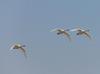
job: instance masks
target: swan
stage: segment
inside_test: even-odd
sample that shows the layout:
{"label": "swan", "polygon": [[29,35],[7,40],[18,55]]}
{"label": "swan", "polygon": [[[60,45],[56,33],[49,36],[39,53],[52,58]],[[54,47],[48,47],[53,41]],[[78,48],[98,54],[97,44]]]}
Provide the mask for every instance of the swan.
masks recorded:
{"label": "swan", "polygon": [[76,28],[74,29],[68,30],[73,32],[76,31],[77,32],[76,35],[84,35],[88,37],[90,40],[91,38],[91,37],[89,33],[89,29],[86,30],[81,28]]}
{"label": "swan", "polygon": [[56,28],[50,31],[52,32],[56,32],[57,35],[62,35],[62,34],[68,37],[69,40],[71,40],[70,34],[66,31],[69,31],[69,29],[63,30],[65,29],[60,28]]}
{"label": "swan", "polygon": [[23,48],[27,46],[26,45],[16,44],[15,44],[11,46],[10,50],[16,49],[21,50],[25,57],[27,57],[26,53],[26,49]]}

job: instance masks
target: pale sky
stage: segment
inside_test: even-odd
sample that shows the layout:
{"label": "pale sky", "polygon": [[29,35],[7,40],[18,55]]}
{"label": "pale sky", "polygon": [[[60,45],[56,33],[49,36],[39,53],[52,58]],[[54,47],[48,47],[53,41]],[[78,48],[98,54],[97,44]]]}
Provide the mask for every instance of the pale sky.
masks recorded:
{"label": "pale sky", "polygon": [[[100,30],[100,1],[98,0],[0,0],[0,46],[0,74],[100,74],[100,48],[99,44],[100,44],[99,40],[100,36],[99,34]],[[74,28],[78,26],[80,26],[84,27],[89,28],[92,36],[93,40],[90,40],[86,38],[77,36],[73,33],[71,33],[71,38],[72,36],[73,41],[71,42],[66,38],[61,37],[63,36],[58,36],[54,33],[50,32],[50,30],[51,30],[58,27],[63,28]],[[26,45],[27,52],[28,56],[28,59],[25,59],[23,55],[16,50],[10,51],[9,52],[10,46],[14,43],[21,43]]]}

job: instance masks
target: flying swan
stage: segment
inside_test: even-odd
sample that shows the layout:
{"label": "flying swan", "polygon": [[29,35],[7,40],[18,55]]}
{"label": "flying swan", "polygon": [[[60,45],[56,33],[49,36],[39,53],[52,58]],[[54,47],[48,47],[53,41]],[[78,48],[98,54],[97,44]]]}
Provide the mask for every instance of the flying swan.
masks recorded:
{"label": "flying swan", "polygon": [[50,31],[52,32],[56,32],[57,35],[63,35],[67,36],[70,41],[71,39],[70,35],[67,31],[69,30],[67,29],[65,30],[61,28],[56,28]]}
{"label": "flying swan", "polygon": [[22,53],[23,53],[25,57],[27,57],[26,52],[27,51],[23,48],[27,46],[26,45],[16,44],[15,44],[11,46],[10,50],[16,49],[22,51]]}
{"label": "flying swan", "polygon": [[68,30],[74,32],[74,31],[77,32],[76,35],[82,35],[87,36],[90,40],[91,38],[91,37],[89,33],[89,29],[85,30],[80,28],[76,28],[74,29]]}

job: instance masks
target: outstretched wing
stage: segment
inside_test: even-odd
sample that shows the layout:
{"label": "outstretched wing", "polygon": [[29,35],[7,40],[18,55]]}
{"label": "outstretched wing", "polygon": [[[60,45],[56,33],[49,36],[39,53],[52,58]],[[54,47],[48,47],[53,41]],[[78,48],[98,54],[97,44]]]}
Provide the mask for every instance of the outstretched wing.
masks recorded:
{"label": "outstretched wing", "polygon": [[58,28],[54,28],[56,29],[53,29],[49,32],[54,32],[58,30]]}
{"label": "outstretched wing", "polygon": [[20,49],[25,57],[26,59],[27,57],[26,50],[22,47],[20,47]]}
{"label": "outstretched wing", "polygon": [[72,32],[75,31],[80,30],[76,28],[74,29],[68,30]]}
{"label": "outstretched wing", "polygon": [[63,34],[67,36],[70,41],[71,39],[71,38],[69,34],[70,33],[68,33],[64,31]]}
{"label": "outstretched wing", "polygon": [[85,35],[90,39],[91,39],[91,36],[86,32],[82,33]]}
{"label": "outstretched wing", "polygon": [[10,50],[13,50],[14,46],[13,44],[10,48]]}
{"label": "outstretched wing", "polygon": [[69,30],[73,32],[74,31],[79,31],[77,32],[84,31],[86,30],[80,28],[77,28]]}

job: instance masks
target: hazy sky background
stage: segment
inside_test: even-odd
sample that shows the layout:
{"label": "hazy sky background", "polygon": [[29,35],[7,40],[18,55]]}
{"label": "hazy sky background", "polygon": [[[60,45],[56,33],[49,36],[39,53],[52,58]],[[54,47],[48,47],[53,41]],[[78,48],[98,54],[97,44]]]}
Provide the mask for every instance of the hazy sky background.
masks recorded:
{"label": "hazy sky background", "polygon": [[[99,40],[100,36],[99,31],[100,33],[100,0],[0,0],[0,74],[100,74],[100,44]],[[82,37],[78,37],[74,34],[71,35],[73,39],[72,43],[66,38],[60,37],[49,31],[51,30],[58,27],[69,28],[73,28],[79,26],[80,26],[85,27],[90,29],[93,40],[92,41],[86,38]],[[11,45],[16,42],[19,43],[26,44],[27,47],[26,47],[28,55],[28,59],[25,59],[23,55],[16,51],[9,51]]]}

